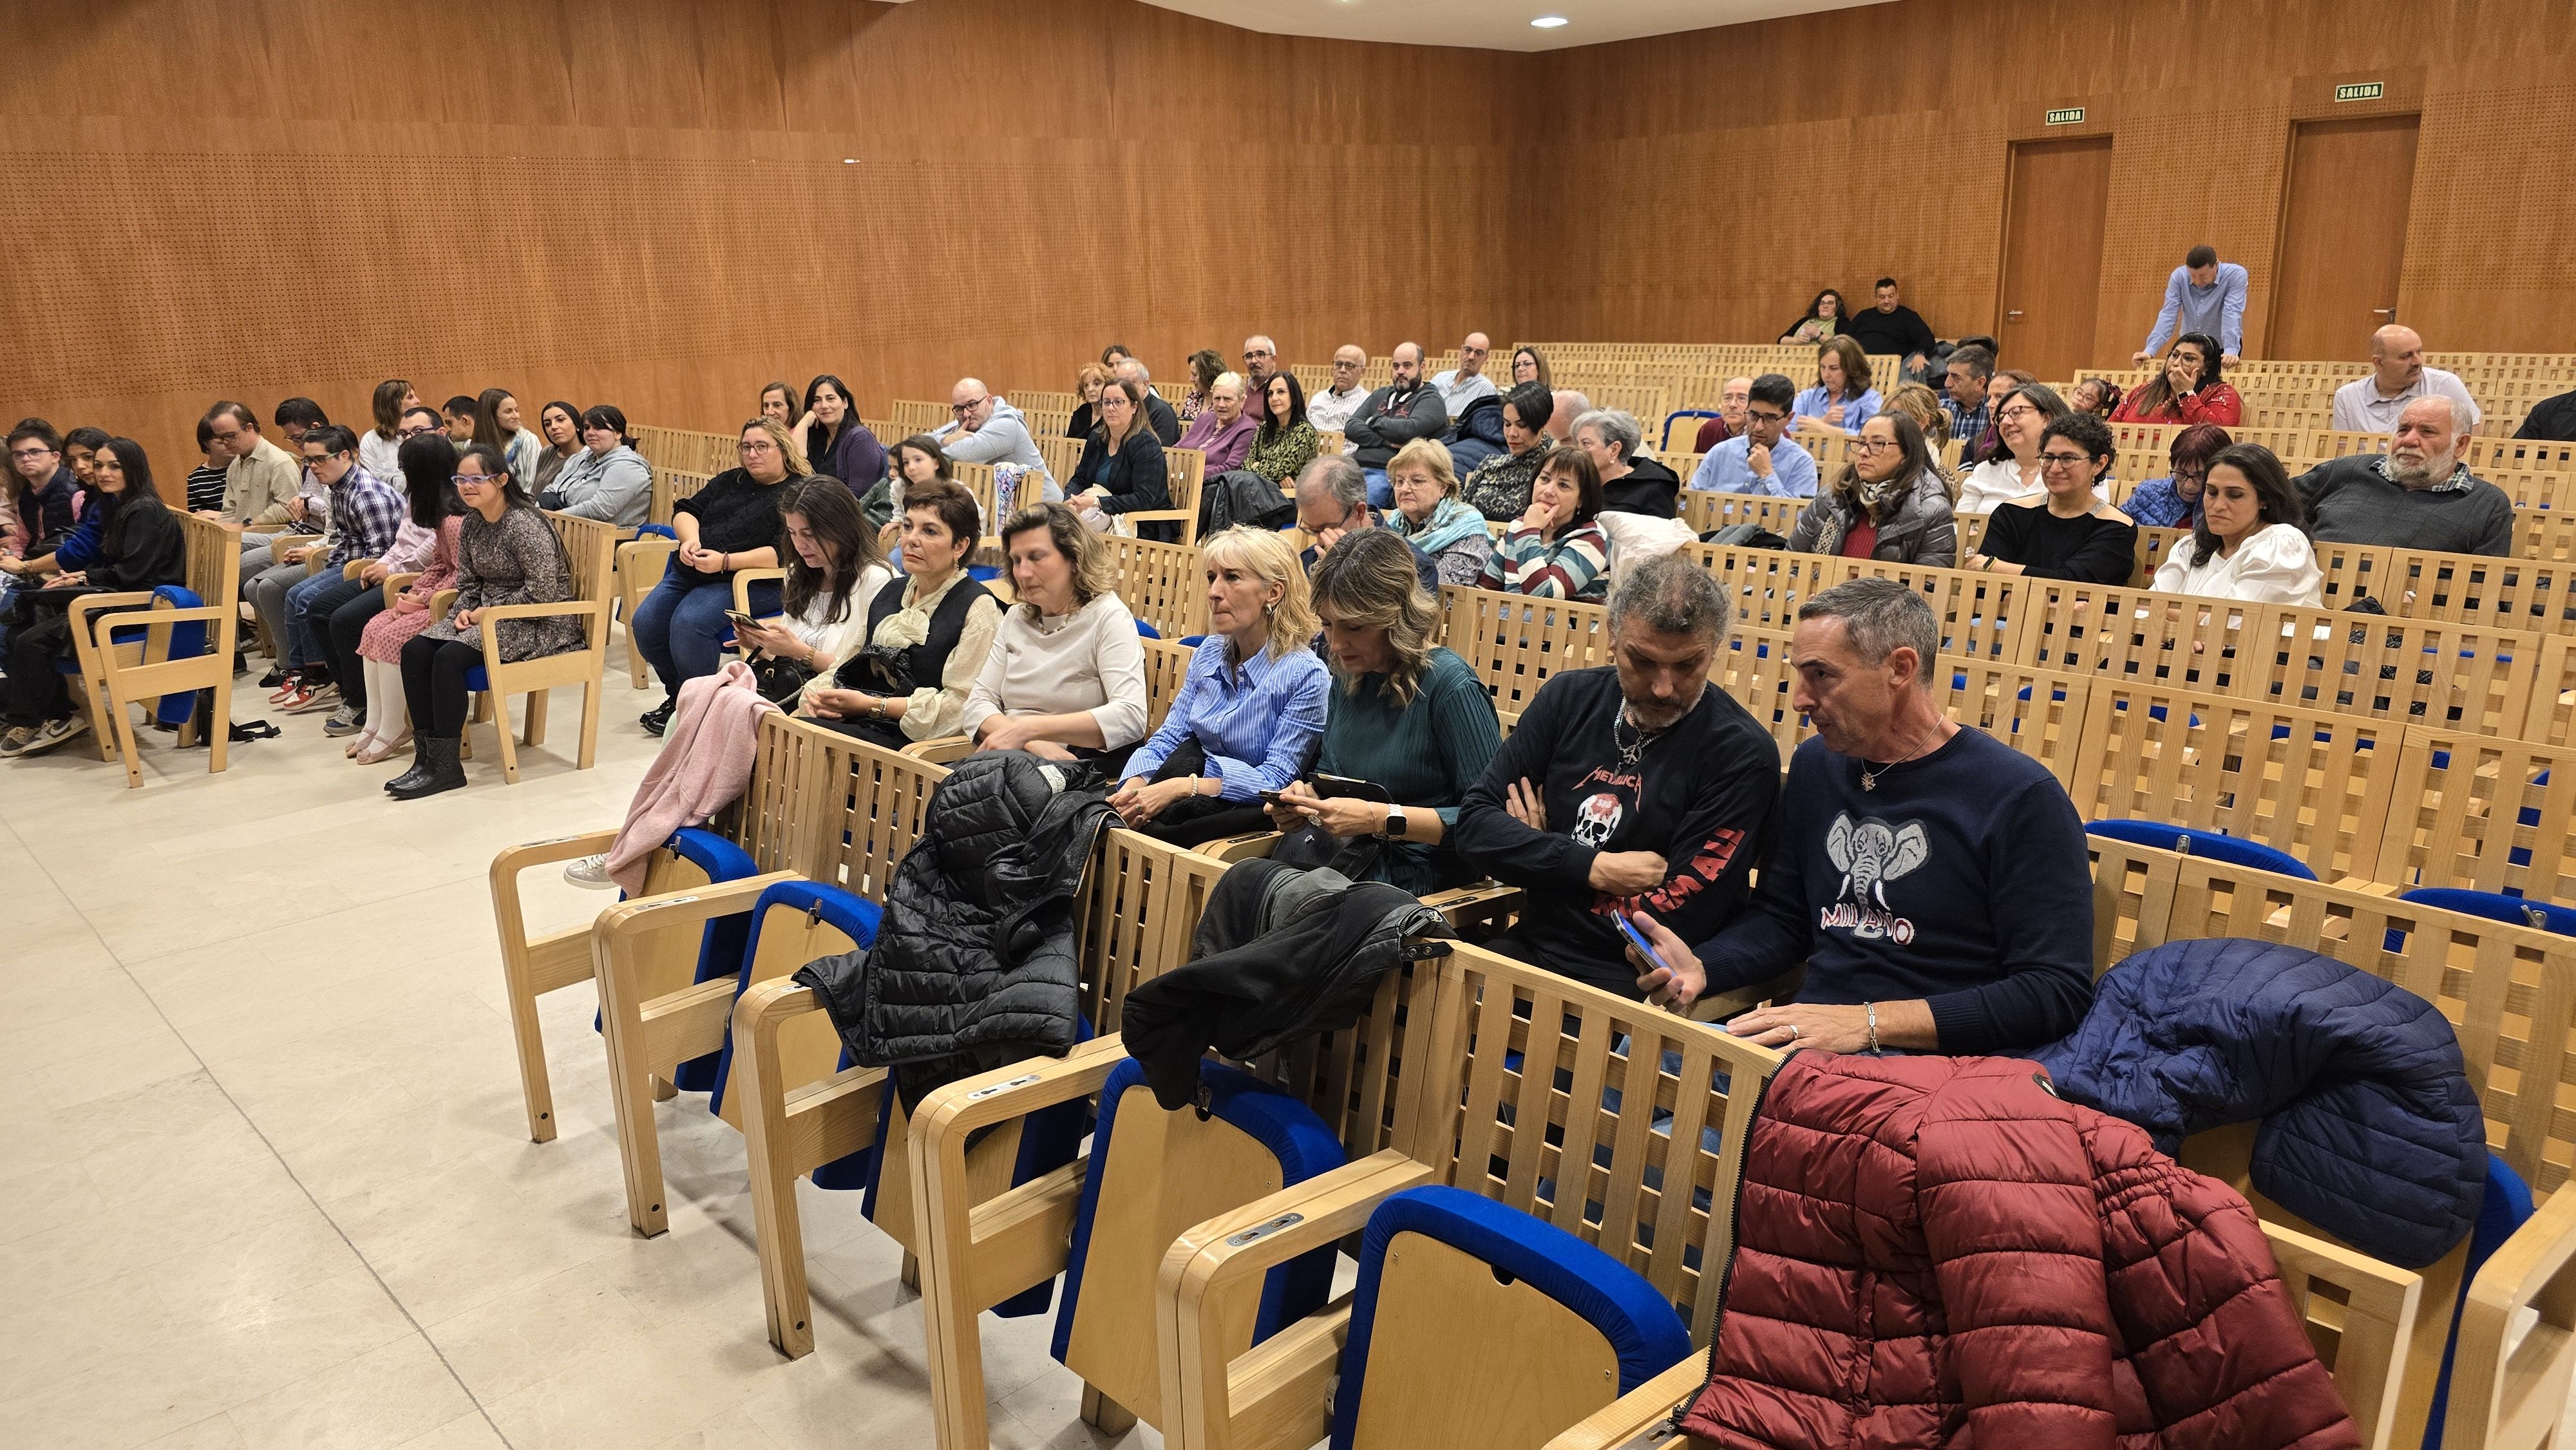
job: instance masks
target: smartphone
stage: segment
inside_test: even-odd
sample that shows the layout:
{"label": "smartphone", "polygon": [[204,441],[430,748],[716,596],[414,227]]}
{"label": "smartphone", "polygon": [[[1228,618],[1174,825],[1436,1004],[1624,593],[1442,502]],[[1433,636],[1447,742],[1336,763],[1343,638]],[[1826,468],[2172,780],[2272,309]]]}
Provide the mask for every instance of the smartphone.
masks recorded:
{"label": "smartphone", "polygon": [[760,622],[752,616],[744,613],[729,610],[724,612],[726,618],[738,627],[759,627]]}
{"label": "smartphone", "polygon": [[1261,799],[1268,805],[1276,806],[1282,803],[1283,791],[1266,789],[1258,792]]}
{"label": "smartphone", "polygon": [[1654,967],[1671,970],[1625,913],[1614,913],[1614,920],[1625,937]]}

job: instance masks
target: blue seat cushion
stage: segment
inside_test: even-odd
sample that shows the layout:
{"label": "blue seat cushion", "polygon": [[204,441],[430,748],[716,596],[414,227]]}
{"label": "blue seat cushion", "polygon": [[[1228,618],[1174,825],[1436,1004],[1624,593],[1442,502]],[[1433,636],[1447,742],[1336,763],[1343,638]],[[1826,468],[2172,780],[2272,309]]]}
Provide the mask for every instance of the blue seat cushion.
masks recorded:
{"label": "blue seat cushion", "polygon": [[1376,1303],[1388,1245],[1399,1233],[1418,1233],[1458,1249],[1566,1306],[1602,1334],[1618,1357],[1620,1395],[1687,1358],[1693,1352],[1688,1330],[1669,1301],[1641,1276],[1601,1250],[1552,1225],[1463,1189],[1432,1185],[1395,1194],[1373,1211],[1364,1234],[1330,1442],[1334,1450],[1350,1450],[1367,1371]]}
{"label": "blue seat cushion", "polygon": [[[764,889],[747,916],[724,919],[734,924],[732,951],[719,957],[713,934],[716,923],[710,923],[708,949],[703,951],[696,980],[703,983],[726,975],[734,978],[736,1001],[747,990],[759,946],[761,924],[775,907],[807,913],[841,931],[863,950],[874,946],[883,908],[837,887],[809,880],[777,882]],[[724,1045],[716,1053],[692,1062],[709,1064],[703,1085],[674,1078],[675,1085],[710,1092],[709,1111],[720,1113],[735,1046],[728,1031]],[[721,842],[740,857],[740,870],[728,880],[756,874],[752,861],[729,842]]]}
{"label": "blue seat cushion", "polygon": [[2576,909],[2517,895],[2452,888],[2420,888],[2403,893],[2398,900],[2449,910],[2515,925],[2533,927],[2559,934],[2576,936]]}
{"label": "blue seat cushion", "polygon": [[[1343,1147],[1323,1120],[1301,1101],[1239,1069],[1210,1060],[1199,1063],[1206,1113],[1245,1133],[1270,1152],[1280,1165],[1283,1189],[1344,1165]],[[1075,1219],[1063,1295],[1050,1351],[1060,1363],[1066,1355],[1078,1305],[1085,1263],[1120,1105],[1130,1091],[1146,1085],[1142,1064],[1131,1058],[1114,1067],[1102,1088],[1091,1170],[1086,1176]],[[1277,1266],[1266,1275],[1251,1339],[1256,1344],[1319,1310],[1329,1297],[1335,1249],[1328,1245]],[[1138,1112],[1163,1111],[1147,1096]]]}
{"label": "blue seat cushion", "polygon": [[[682,828],[663,847],[701,869],[711,883],[729,882],[758,874],[757,865],[739,845],[715,833],[697,828]],[[741,968],[750,915],[736,914],[711,920],[703,927],[694,981],[703,982]],[[719,1054],[710,1054],[679,1064],[672,1080],[675,1087],[694,1092],[712,1091],[720,1085]],[[599,1030],[600,1020],[595,1012],[594,1031]]]}
{"label": "blue seat cushion", "polygon": [[2469,1288],[2486,1261],[2510,1236],[2532,1217],[2536,1209],[2530,1189],[2512,1168],[2490,1153],[2480,1211],[2474,1223],[2437,1382],[2429,1412],[2423,1450],[2440,1450],[2460,1318]]}
{"label": "blue seat cushion", "polygon": [[1139,618],[1136,622],[1137,632],[1141,638],[1160,640],[1161,636],[1158,630],[1146,620]]}
{"label": "blue seat cushion", "polygon": [[2214,831],[2142,820],[2118,819],[2088,822],[2085,830],[2090,834],[2313,881],[2317,878],[2312,870],[2296,858],[2278,849]]}

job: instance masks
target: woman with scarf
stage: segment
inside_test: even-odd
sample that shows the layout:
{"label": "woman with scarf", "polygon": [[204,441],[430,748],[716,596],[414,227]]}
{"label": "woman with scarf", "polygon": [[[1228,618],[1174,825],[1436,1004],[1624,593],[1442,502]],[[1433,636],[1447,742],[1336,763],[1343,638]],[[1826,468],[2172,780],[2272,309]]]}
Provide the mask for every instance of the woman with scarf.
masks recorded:
{"label": "woman with scarf", "polygon": [[1830,488],[1821,491],[1796,522],[1788,547],[1793,551],[1939,567],[1954,567],[1957,557],[1956,533],[1949,493],[1919,425],[1904,412],[1890,411],[1869,419],[1851,446],[1851,460]]}
{"label": "woman with scarf", "polygon": [[1428,438],[1410,441],[1390,458],[1387,471],[1395,506],[1384,514],[1383,525],[1433,559],[1442,583],[1474,588],[1494,550],[1494,538],[1483,515],[1458,497],[1460,487],[1447,447]]}

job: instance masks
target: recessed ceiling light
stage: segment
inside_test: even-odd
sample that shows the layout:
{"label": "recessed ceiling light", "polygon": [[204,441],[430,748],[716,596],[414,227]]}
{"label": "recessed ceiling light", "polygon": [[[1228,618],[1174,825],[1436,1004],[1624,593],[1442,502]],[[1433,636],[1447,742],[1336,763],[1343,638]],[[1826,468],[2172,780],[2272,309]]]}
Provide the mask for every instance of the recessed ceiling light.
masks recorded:
{"label": "recessed ceiling light", "polygon": [[1533,19],[1530,23],[1534,28],[1551,29],[1564,26],[1569,23],[1566,17],[1559,15],[1547,15]]}

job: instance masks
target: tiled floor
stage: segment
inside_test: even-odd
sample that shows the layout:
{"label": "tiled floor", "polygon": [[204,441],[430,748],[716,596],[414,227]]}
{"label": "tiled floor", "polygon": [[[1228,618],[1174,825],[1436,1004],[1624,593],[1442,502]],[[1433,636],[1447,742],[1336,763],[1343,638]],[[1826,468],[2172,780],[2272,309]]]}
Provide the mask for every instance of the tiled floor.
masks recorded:
{"label": "tiled floor", "polygon": [[[526,1140],[484,872],[501,846],[614,824],[653,750],[633,719],[651,700],[625,687],[623,639],[615,646],[596,770],[572,769],[578,692],[558,693],[548,745],[522,754],[522,783],[503,786],[484,730],[469,789],[397,806],[376,788],[403,765],[350,766],[315,715],[280,720],[285,738],[235,746],[225,775],[151,736],[143,790],[78,745],[0,767],[0,1063],[15,1086],[0,1134],[0,1442],[31,1447],[407,1448],[927,1446],[930,1442],[919,1302],[897,1282],[898,1254],[860,1215],[857,1196],[803,1186],[819,1350],[790,1364],[766,1343],[740,1139],[688,1095],[661,1108],[672,1231],[649,1243],[630,1236],[589,989],[555,993],[545,1008],[561,1137],[542,1147]],[[1046,1321],[985,1321],[997,1446],[1099,1445],[1077,1418],[1078,1384],[1045,1354]],[[530,908],[542,926],[582,920],[614,899],[529,873]],[[259,714],[259,693],[245,690],[235,718]]]}

